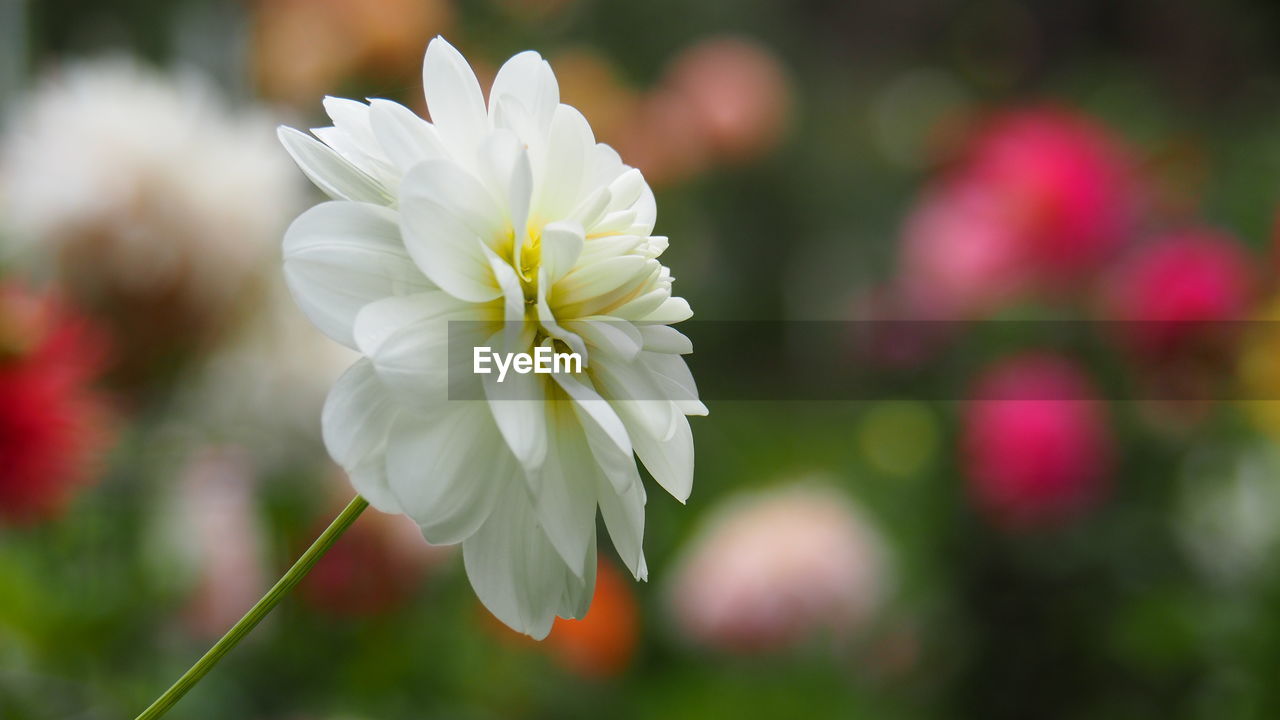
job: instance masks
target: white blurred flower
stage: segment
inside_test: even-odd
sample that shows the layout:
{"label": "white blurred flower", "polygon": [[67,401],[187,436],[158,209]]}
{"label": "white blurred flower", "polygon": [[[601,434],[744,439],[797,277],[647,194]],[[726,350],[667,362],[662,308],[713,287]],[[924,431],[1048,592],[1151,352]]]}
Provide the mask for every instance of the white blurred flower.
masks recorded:
{"label": "white blurred flower", "polygon": [[99,292],[141,295],[178,291],[183,302],[219,306],[235,300],[302,196],[290,167],[271,147],[270,121],[259,112],[232,110],[209,83],[197,75],[167,76],[120,57],[65,65],[15,104],[0,149],[0,221],[10,226],[16,245],[7,253],[36,266],[80,261],[70,271],[77,293],[94,284]]}
{"label": "white blurred flower", "polygon": [[1274,521],[1280,506],[1280,451],[1269,445],[1261,445],[1246,452],[1224,456],[1220,452],[1204,451],[1192,455],[1183,471],[1182,486],[1176,528],[1181,544],[1191,560],[1206,578],[1223,586],[1235,586],[1266,574],[1260,572],[1273,560],[1280,537],[1280,528]]}
{"label": "white blurred flower", "polygon": [[[683,502],[691,490],[694,447],[686,415],[706,413],[682,356],[692,344],[669,325],[692,316],[687,302],[672,295],[670,272],[657,260],[668,240],[651,235],[656,215],[655,200],[640,172],[623,164],[615,151],[597,142],[580,112],[562,103],[551,67],[535,52],[517,54],[498,71],[487,105],[475,75],[456,49],[437,37],[425,52],[424,85],[433,124],[394,102],[325,99],[334,126],[313,130],[322,142],[285,127],[279,136],[306,175],[336,201],[314,207],[296,220],[285,236],[285,273],[296,299],[314,323],[331,337],[366,356],[336,383],[322,416],[327,447],[375,508],[411,515],[432,544],[463,543],[465,567],[480,599],[503,622],[534,637],[545,637],[555,616],[581,617],[594,589],[597,506],[623,560],[638,579],[648,575],[641,546],[645,496],[633,451],[662,486]],[[524,353],[543,346],[580,353],[583,373],[511,375],[505,382],[449,365],[449,321],[470,321],[478,344]]]}
{"label": "white blurred flower", "polygon": [[177,403],[178,413],[185,421],[184,430],[203,441],[230,442],[247,448],[258,462],[271,467],[297,463],[299,456],[308,457],[318,451],[321,439],[318,418],[330,387],[360,355],[323,335],[299,312],[281,278],[270,280],[263,298],[240,332],[231,338],[184,382]]}
{"label": "white blurred flower", "polygon": [[671,605],[681,629],[697,642],[724,649],[742,651],[770,650],[788,646],[823,631],[845,638],[862,627],[879,607],[887,590],[885,551],[880,537],[857,506],[843,493],[827,484],[802,482],[777,488],[743,493],[725,502],[709,517],[683,554],[670,593]]}

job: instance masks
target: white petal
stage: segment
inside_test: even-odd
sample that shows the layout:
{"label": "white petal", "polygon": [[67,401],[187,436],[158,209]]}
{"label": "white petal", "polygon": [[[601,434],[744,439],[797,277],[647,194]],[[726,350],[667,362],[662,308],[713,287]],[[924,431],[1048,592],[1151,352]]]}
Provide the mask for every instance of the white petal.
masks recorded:
{"label": "white petal", "polygon": [[592,264],[577,267],[557,283],[552,297],[556,306],[571,305],[600,297],[616,289],[647,270],[650,261],[637,256],[623,256],[606,259]]}
{"label": "white petal", "polygon": [[636,214],[632,226],[625,232],[641,235],[650,235],[656,223],[656,201],[650,187],[645,183],[641,189],[640,196],[632,207]]}
{"label": "white petal", "polygon": [[284,236],[283,255],[286,282],[301,309],[316,326],[336,341],[355,348],[352,330],[357,312],[368,303],[390,296],[430,290],[431,284],[412,261],[401,242],[397,213],[381,206],[351,202],[327,202],[307,210],[290,225]]}
{"label": "white petal", "polygon": [[326,96],[322,102],[335,127],[312,129],[315,134],[362,170],[386,186],[396,184],[400,174],[391,163],[374,133],[370,120],[371,110],[370,106],[355,100]]}
{"label": "white petal", "polygon": [[646,184],[641,173],[638,169],[632,168],[627,170],[611,182],[608,186],[612,200],[609,210],[614,211],[629,209],[639,200]]}
{"label": "white petal", "polygon": [[559,90],[556,78],[549,65],[539,54],[533,51],[524,51],[510,58],[499,70],[495,77],[490,93],[490,113],[494,112],[495,99],[506,95],[517,99],[530,114],[534,121],[544,134],[550,127],[552,118],[559,103]]}
{"label": "white petal", "polygon": [[643,341],[644,349],[651,352],[683,355],[693,353],[692,341],[675,328],[664,325],[644,325],[639,328]]}
{"label": "white petal", "polygon": [[513,266],[520,269],[523,250],[528,238],[528,222],[533,189],[533,182],[529,154],[525,148],[520,148],[517,153],[511,176],[509,188],[509,206],[512,231],[513,249]]}
{"label": "white petal", "polygon": [[344,131],[364,150],[373,150],[379,147],[375,140],[369,122],[369,106],[356,100],[331,96],[326,96],[322,101],[327,114],[333,122],[334,126]]}
{"label": "white petal", "polygon": [[[431,417],[404,412],[395,423],[387,443],[387,471],[390,487],[404,511],[420,525],[427,540],[434,544],[448,544],[460,542],[471,536],[489,516],[500,493],[509,492],[518,472],[514,457],[506,450],[483,402],[452,402],[442,411]],[[524,494],[524,488],[516,485],[515,491]]]}
{"label": "white petal", "polygon": [[[624,494],[630,491],[632,485],[641,482],[629,438],[625,444],[620,444],[616,436],[619,431],[625,432],[625,427],[614,411],[606,404],[602,405],[574,401],[573,407],[601,476],[607,479],[616,493]],[[601,410],[607,408],[607,412]]]}
{"label": "white petal", "polygon": [[604,235],[617,233],[624,234],[630,234],[630,230],[636,222],[638,212],[634,209],[627,209],[608,213],[592,227],[592,235]]}
{"label": "white petal", "polygon": [[[390,164],[383,161],[372,155],[350,135],[337,127],[320,127],[311,129],[312,134],[329,147],[336,151],[343,159],[374,180],[390,197],[394,197],[394,188],[398,186],[399,175]],[[380,151],[375,147],[373,151],[380,155]]]}
{"label": "white petal", "polygon": [[687,419],[682,415],[677,415],[674,430],[666,440],[656,439],[637,425],[631,436],[636,453],[657,482],[679,502],[686,502],[693,486],[694,450],[691,431]]}
{"label": "white petal", "polygon": [[642,482],[634,482],[621,494],[607,482],[602,479],[597,483],[599,508],[617,553],[637,580],[647,580],[647,567],[643,553],[644,507],[647,500]]}
{"label": "white petal", "polygon": [[561,221],[546,225],[543,229],[541,237],[541,264],[546,270],[546,280],[553,285],[574,267],[583,249],[584,237],[582,227],[574,221]]}
{"label": "white petal", "polygon": [[463,544],[464,565],[477,596],[494,615],[514,629],[541,640],[548,634],[557,611],[567,604],[566,599],[581,596],[584,583],[570,572],[538,524],[532,505],[522,487],[517,491],[503,492],[487,522]]}
{"label": "white petal", "polygon": [[322,414],[323,440],[332,458],[347,471],[355,490],[367,499],[374,508],[389,513],[402,512],[401,506],[389,487],[385,467],[386,442],[393,422],[399,414],[399,410],[377,378],[369,360],[359,360],[335,382],[326,400]]}
{"label": "white petal", "polygon": [[552,377],[556,382],[574,402],[575,410],[579,411],[584,418],[589,418],[592,424],[600,429],[602,438],[607,438],[625,457],[630,457],[632,450],[626,427],[613,408],[598,392],[581,381],[578,376],[566,373],[553,373]]}
{"label": "white petal", "polygon": [[[563,295],[556,294],[556,311],[560,316],[578,318],[595,315],[617,316],[623,319],[634,319],[630,317],[623,318],[617,310],[639,297],[658,282],[662,267],[658,261],[635,255],[612,258],[587,265],[580,262],[579,267],[572,276],[583,270],[583,280],[593,274],[606,272],[615,273],[614,279],[621,277],[624,281],[611,289],[604,289],[608,284],[598,286],[599,293],[585,297],[579,302],[566,302]],[[578,292],[577,297],[586,296],[587,292]],[[634,271],[629,271],[627,264],[634,267]],[[603,264],[605,268],[594,268]],[[628,271],[631,276],[624,277]]]}
{"label": "white petal", "polygon": [[669,245],[669,239],[664,236],[650,236],[645,239],[644,246],[637,250],[649,258],[657,258],[665,252]]}
{"label": "white petal", "polygon": [[398,400],[426,410],[451,398],[480,400],[482,396],[478,376],[473,374],[471,348],[482,344],[502,319],[494,308],[460,301],[444,292],[435,291],[407,296],[390,298],[369,304],[357,314],[353,335],[360,351],[371,359],[380,377],[397,396]]}
{"label": "white petal", "polygon": [[668,299],[658,308],[643,318],[644,321],[665,324],[679,323],[692,317],[693,313],[687,301],[680,297],[672,297]]}
{"label": "white petal", "polygon": [[643,352],[639,355],[642,363],[656,380],[659,390],[678,407],[683,414],[705,416],[709,411],[699,399],[695,381],[682,356],[661,353]]}
{"label": "white petal", "polygon": [[627,170],[628,166],[623,163],[618,153],[608,145],[599,142],[590,154],[590,168],[589,184],[593,187],[606,186]]}
{"label": "white petal", "polygon": [[547,334],[552,337],[568,344],[572,351],[578,353],[582,358],[584,363],[589,363],[589,357],[585,344],[580,336],[567,330],[560,326],[549,304],[547,296],[549,285],[546,278],[546,267],[539,267],[539,278],[536,302],[536,310],[539,323]]}
{"label": "white petal", "polygon": [[407,179],[404,194],[418,200],[430,202],[449,215],[488,247],[495,248],[505,239],[508,221],[506,210],[479,179],[457,164],[448,160],[429,160],[416,166],[410,175],[412,182]]}
{"label": "white petal", "polygon": [[610,258],[633,254],[647,239],[641,237],[629,235],[612,235],[600,237],[592,237],[585,243],[583,252],[580,259],[581,265],[592,264]]}
{"label": "white petal", "polygon": [[603,218],[612,200],[612,197],[607,187],[599,187],[586,196],[573,211],[567,217],[577,222],[584,228],[584,234],[590,235],[592,229],[597,222]]}
{"label": "white petal", "polygon": [[568,330],[577,333],[587,344],[622,360],[628,361],[634,359],[641,350],[644,341],[639,331],[632,323],[605,316],[593,316],[584,319],[564,322],[563,326]]}
{"label": "white petal", "polygon": [[375,135],[386,156],[403,175],[416,165],[427,160],[447,157],[447,151],[441,142],[433,126],[399,103],[382,99],[372,99],[370,103],[370,124]]}
{"label": "white petal", "polygon": [[601,475],[576,416],[567,401],[554,401],[540,406],[539,410],[545,413],[544,424],[548,427],[550,444],[534,501],[537,516],[548,538],[568,567],[581,578],[587,569],[587,552],[594,538],[596,511],[596,477]]}
{"label": "white petal", "polygon": [[505,129],[496,129],[487,135],[481,144],[475,169],[476,176],[484,183],[493,198],[505,198],[510,203],[512,177],[515,171],[515,166],[519,155],[524,149],[523,145],[514,133]]}
{"label": "white petal", "polygon": [[491,268],[495,281],[501,289],[503,301],[502,305],[504,318],[507,323],[506,332],[508,350],[524,350],[529,345],[516,343],[516,338],[521,338],[530,330],[524,322],[526,309],[524,290],[514,269],[494,252],[486,247],[484,251]]}
{"label": "white petal", "polygon": [[[510,368],[500,383],[497,371],[480,376],[492,415],[508,446],[527,473],[537,473],[547,456],[548,436],[544,406],[546,402],[546,377],[532,373],[522,374]],[[501,341],[496,337],[489,341],[489,346],[493,347]],[[498,350],[508,351],[505,342]]]}
{"label": "white petal", "polygon": [[377,182],[323,143],[295,129],[282,126],[278,130],[278,137],[301,170],[318,188],[334,199],[360,201],[386,205],[391,202],[391,198]]}
{"label": "white petal", "polygon": [[445,145],[459,157],[469,162],[489,124],[483,96],[475,75],[461,54],[443,38],[437,37],[430,42],[424,58],[423,85],[431,119]]}
{"label": "white petal", "polygon": [[[458,209],[442,207],[435,198],[440,197],[438,161],[428,161],[417,166],[405,176],[401,189],[401,228],[406,248],[423,273],[439,287],[460,299],[475,302],[486,302],[502,295],[486,254],[484,241],[457,216]],[[468,221],[476,221],[477,217],[468,217]]]}
{"label": "white petal", "polygon": [[645,436],[660,441],[669,438],[675,430],[676,422],[685,419],[668,400],[647,368],[636,362],[624,362],[609,356],[603,356],[596,359],[591,368],[590,377],[601,395],[608,398],[610,405],[624,422],[628,435],[634,438],[639,431]]}
{"label": "white petal", "polygon": [[557,614],[562,617],[580,619],[586,616],[593,598],[596,581],[598,563],[597,548],[593,521],[592,536],[589,545],[584,576],[580,579],[569,575]]}
{"label": "white petal", "polygon": [[547,144],[546,158],[539,168],[539,181],[531,215],[537,221],[547,222],[568,217],[590,190],[585,184],[589,170],[588,164],[594,141],[589,124],[579,111],[567,105],[560,105],[555,111]]}
{"label": "white petal", "polygon": [[640,321],[650,317],[671,298],[670,289],[663,287],[659,287],[638,295],[622,304],[610,308],[609,314],[618,318],[634,321]]}
{"label": "white petal", "polygon": [[508,94],[496,97],[491,103],[491,113],[494,129],[510,132],[519,139],[521,145],[528,148],[538,159],[537,165],[541,168],[541,160],[545,157],[546,149],[545,132],[541,131],[528,108],[516,97]]}

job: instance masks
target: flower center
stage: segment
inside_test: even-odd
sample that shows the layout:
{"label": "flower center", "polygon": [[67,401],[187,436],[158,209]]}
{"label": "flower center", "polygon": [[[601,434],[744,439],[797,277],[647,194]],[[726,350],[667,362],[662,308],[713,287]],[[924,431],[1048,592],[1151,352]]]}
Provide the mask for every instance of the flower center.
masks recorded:
{"label": "flower center", "polygon": [[527,230],[526,239],[516,253],[514,229],[512,233],[512,255],[510,261],[520,281],[526,303],[532,305],[536,303],[537,295],[538,272],[541,261],[541,228]]}

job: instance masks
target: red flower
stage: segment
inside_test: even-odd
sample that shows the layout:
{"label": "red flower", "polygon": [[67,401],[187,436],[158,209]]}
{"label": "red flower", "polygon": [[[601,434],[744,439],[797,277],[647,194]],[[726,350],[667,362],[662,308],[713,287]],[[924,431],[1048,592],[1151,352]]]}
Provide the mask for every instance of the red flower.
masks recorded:
{"label": "red flower", "polygon": [[1132,232],[1138,212],[1139,192],[1129,161],[1119,144],[1098,124],[1062,109],[1035,108],[996,115],[972,139],[955,168],[926,198],[907,222],[904,241],[905,285],[935,312],[948,315],[982,313],[1031,291],[1056,292],[1072,286],[1110,257]]}
{"label": "red flower", "polygon": [[[313,607],[332,615],[369,616],[388,614],[402,608],[412,597],[431,568],[450,552],[445,548],[428,545],[415,524],[404,516],[386,514],[371,510],[365,512],[322,557],[300,585],[301,596]],[[315,525],[307,537],[314,538],[327,526],[327,519]]]}
{"label": "red flower", "polygon": [[996,525],[1015,531],[1063,522],[1094,505],[1105,492],[1112,451],[1102,408],[1088,379],[1072,364],[1057,356],[1032,354],[1005,360],[987,372],[977,383],[974,394],[964,411],[962,450],[971,495],[978,508]]}
{"label": "red flower", "polygon": [[107,354],[106,337],[54,296],[39,296],[12,285],[0,288],[0,519],[17,524],[47,519],[60,513],[78,489],[95,479],[103,454],[111,440],[106,401],[91,385],[104,368]]}
{"label": "red flower", "polygon": [[1126,157],[1105,129],[1084,117],[1056,109],[1032,109],[999,116],[974,142],[970,166],[963,171],[969,181],[988,187],[1004,199],[1003,214],[1022,234],[1028,259],[1039,273],[1051,276],[1069,275],[1094,268],[1127,239],[1137,212],[1136,189]]}
{"label": "red flower", "polygon": [[1174,351],[1188,349],[1187,344],[1219,336],[1211,333],[1216,322],[1223,331],[1231,329],[1224,324],[1243,319],[1248,311],[1252,282],[1251,262],[1244,249],[1226,234],[1206,229],[1197,229],[1171,234],[1139,249],[1112,274],[1105,295],[1107,319],[1123,321],[1121,339],[1140,355],[1152,358]]}

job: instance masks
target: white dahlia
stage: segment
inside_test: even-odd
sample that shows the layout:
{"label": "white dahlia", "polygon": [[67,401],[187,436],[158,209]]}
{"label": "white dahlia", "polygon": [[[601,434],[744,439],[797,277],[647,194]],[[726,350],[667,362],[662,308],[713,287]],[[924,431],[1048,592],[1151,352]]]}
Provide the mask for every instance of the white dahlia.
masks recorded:
{"label": "white dahlia", "polygon": [[[432,544],[462,543],[467,573],[480,599],[501,621],[536,638],[545,637],[555,616],[581,617],[594,589],[597,506],[620,557],[639,580],[647,576],[642,546],[645,494],[633,452],[667,491],[683,502],[692,488],[693,446],[686,415],[707,413],[681,355],[692,351],[689,340],[670,326],[692,316],[687,302],[672,295],[672,275],[658,260],[668,239],[651,235],[656,215],[654,198],[642,175],[598,142],[580,112],[559,102],[558,84],[548,64],[535,51],[515,55],[497,73],[487,106],[478,81],[461,54],[440,37],[429,44],[424,61],[424,86],[432,123],[391,101],[325,99],[333,126],[312,130],[317,138],[283,127],[279,137],[306,175],[334,200],[309,209],[292,224],[284,240],[285,275],[298,303],[320,330],[364,355],[333,387],[322,415],[326,446],[374,508],[412,516]],[[533,352],[538,346],[580,353],[583,366],[578,373],[477,375],[449,354],[450,322],[461,322],[476,342],[510,352]]]}

